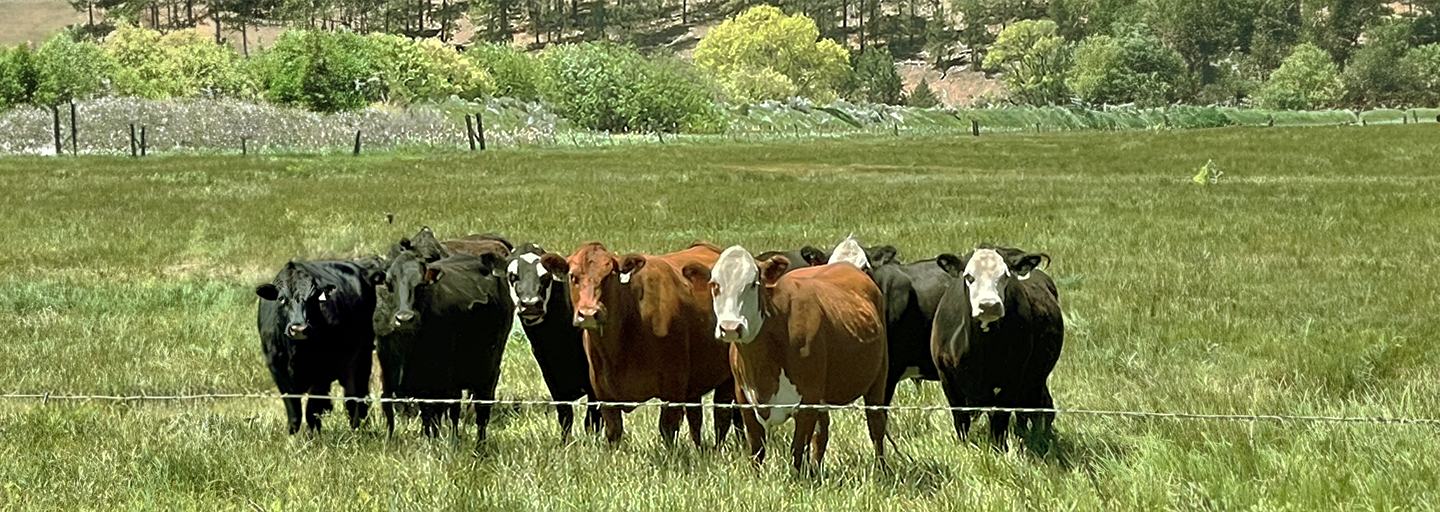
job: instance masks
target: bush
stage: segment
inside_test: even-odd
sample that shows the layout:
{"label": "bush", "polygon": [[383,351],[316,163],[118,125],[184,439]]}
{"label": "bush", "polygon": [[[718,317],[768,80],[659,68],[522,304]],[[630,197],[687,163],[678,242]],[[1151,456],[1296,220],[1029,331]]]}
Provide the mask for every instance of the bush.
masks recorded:
{"label": "bush", "polygon": [[275,45],[254,59],[254,73],[267,99],[276,103],[299,106],[320,112],[334,112],[359,108],[378,97],[379,72],[365,38],[347,31],[330,32],[322,31],[286,31],[276,40]]}
{"label": "bush", "polygon": [[488,74],[448,46],[436,40],[428,39],[418,41],[394,35],[377,33],[367,36],[370,61],[378,78],[382,99],[403,105],[422,100],[440,100],[454,95],[467,100],[492,95],[495,90]]}
{"label": "bush", "polygon": [[887,48],[871,46],[855,57],[850,78],[846,85],[846,96],[853,101],[861,101],[886,104],[899,104],[903,91],[903,84],[895,68],[893,58]]}
{"label": "bush", "polygon": [[1188,86],[1188,75],[1182,59],[1176,52],[1163,46],[1156,38],[1134,27],[1118,31],[1122,36],[1097,35],[1085,38],[1075,51],[1074,62],[1066,83],[1072,91],[1085,101],[1101,104],[1115,104],[1134,103],[1141,107],[1165,105],[1181,99]]}
{"label": "bush", "polygon": [[552,46],[540,55],[546,72],[541,84],[541,95],[572,122],[589,129],[616,131],[716,131],[722,122],[702,77],[681,61],[670,59],[646,60],[634,48],[607,43]]}
{"label": "bush", "polygon": [[215,45],[213,40],[195,30],[182,30],[163,35],[157,31],[122,24],[102,46],[116,65],[113,84],[118,94],[155,99],[199,96],[242,96],[252,90],[248,78],[242,71],[240,57],[229,45]]}
{"label": "bush", "polygon": [[906,100],[908,106],[920,108],[930,108],[940,105],[939,99],[929,86],[927,81],[922,78],[921,82],[916,86]]}
{"label": "bush", "polygon": [[1406,100],[1413,106],[1424,107],[1435,107],[1440,106],[1440,42],[1410,49],[1401,61],[1401,66],[1405,71],[1408,83]]}
{"label": "bush", "polygon": [[[747,96],[746,92],[780,90],[784,87],[744,87],[740,82],[754,82],[756,77],[782,76],[794,86],[795,93],[821,103],[826,103],[836,98],[836,89],[843,84],[849,74],[848,53],[834,41],[819,38],[819,32],[812,20],[802,15],[788,16],[775,6],[762,5],[754,7],[716,27],[698,44],[694,52],[695,64],[719,83],[731,101],[746,102],[786,98],[771,96]],[[773,85],[779,81],[766,79]]]}
{"label": "bush", "polygon": [[1064,38],[1059,35],[1056,23],[1049,20],[1023,20],[1002,30],[983,61],[984,69],[1002,72],[1002,78],[1009,88],[1012,100],[1022,104],[1037,105],[1051,105],[1065,102],[1068,96],[1064,79],[1068,65],[1067,52]]}
{"label": "bush", "polygon": [[1371,108],[1384,105],[1395,106],[1402,102],[1410,80],[1406,68],[1397,64],[1406,54],[1409,48],[1410,25],[1404,22],[1391,22],[1377,25],[1366,32],[1367,42],[1352,53],[1344,71],[1339,76],[1344,89],[1344,103],[1360,107]]}
{"label": "bush", "polygon": [[1296,46],[1292,52],[1272,74],[1261,90],[1261,107],[1274,109],[1305,110],[1333,106],[1340,98],[1341,88],[1337,67],[1327,52],[1312,43],[1305,43]]}
{"label": "bush", "polygon": [[464,56],[473,65],[486,71],[489,75],[494,87],[496,96],[514,98],[524,101],[536,101],[539,97],[539,84],[542,80],[543,70],[539,60],[519,49],[508,45],[491,43],[479,43],[467,49]]}
{"label": "bush", "polygon": [[34,52],[24,43],[12,49],[0,45],[0,109],[6,109],[16,105],[33,102],[39,79],[37,59]]}
{"label": "bush", "polygon": [[41,105],[54,105],[101,94],[106,90],[110,76],[115,67],[108,54],[92,42],[75,40],[71,33],[62,31],[46,40],[36,52],[37,68],[37,85],[33,101]]}

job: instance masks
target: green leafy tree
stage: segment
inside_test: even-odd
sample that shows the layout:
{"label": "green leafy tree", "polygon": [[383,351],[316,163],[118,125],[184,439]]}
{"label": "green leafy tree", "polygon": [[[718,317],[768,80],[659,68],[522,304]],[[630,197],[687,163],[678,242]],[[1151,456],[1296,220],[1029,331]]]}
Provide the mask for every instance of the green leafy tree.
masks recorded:
{"label": "green leafy tree", "polygon": [[1188,76],[1182,59],[1177,53],[1161,44],[1158,39],[1136,27],[1131,27],[1118,36],[1091,36],[1082,41],[1074,54],[1074,64],[1069,73],[1066,82],[1069,88],[1082,99],[1091,103],[1112,104],[1134,103],[1140,106],[1158,106],[1174,102],[1182,98],[1188,87]]}
{"label": "green leafy tree", "polygon": [[1401,67],[1405,70],[1408,80],[1406,101],[1411,105],[1421,107],[1432,107],[1440,106],[1440,43],[1432,43],[1410,49],[1401,61]]}
{"label": "green leafy tree", "polygon": [[369,50],[370,60],[376,71],[383,99],[402,105],[424,100],[439,100],[453,95],[468,99],[492,95],[494,90],[488,74],[448,46],[435,39],[416,40],[388,34],[371,34],[366,37],[370,46]]}
{"label": "green leafy tree", "polygon": [[1025,20],[1016,23],[1001,31],[983,62],[985,70],[1002,72],[1001,77],[1009,88],[1012,100],[1018,103],[1034,105],[1049,105],[1063,102],[1067,96],[1065,78],[1068,62],[1065,40],[1058,32],[1058,24],[1049,20]]}
{"label": "green leafy tree", "polygon": [[69,32],[62,31],[46,40],[36,52],[37,68],[37,86],[34,100],[39,105],[55,105],[100,94],[106,91],[107,82],[116,65],[98,45],[88,41],[76,41]]}
{"label": "green leafy tree", "polygon": [[851,77],[846,86],[846,96],[854,100],[888,104],[899,104],[903,91],[903,84],[897,72],[890,52],[884,47],[870,46],[855,57]]}
{"label": "green leafy tree", "polygon": [[751,96],[755,91],[740,86],[749,76],[782,76],[794,86],[797,94],[822,103],[831,101],[849,73],[847,52],[834,41],[819,38],[815,23],[803,15],[788,16],[775,7],[762,5],[753,8],[713,29],[697,46],[694,52],[694,61],[699,68],[717,81],[732,101],[745,102],[784,98]]}
{"label": "green leafy tree", "polygon": [[703,77],[686,63],[672,58],[646,59],[631,47],[605,43],[584,43],[576,45],[559,45],[548,48],[540,56],[546,72],[540,88],[542,97],[570,121],[589,129],[616,131],[717,131],[723,122]]}
{"label": "green leafy tree", "polygon": [[1263,2],[1258,0],[1190,0],[1177,2],[1164,0],[1144,0],[1145,21],[1162,42],[1175,51],[1183,58],[1190,72],[1198,78],[1201,84],[1210,84],[1216,80],[1217,70],[1214,65],[1216,60],[1233,53],[1248,54],[1256,29],[1256,24]]}
{"label": "green leafy tree", "polygon": [[464,56],[475,66],[486,71],[489,75],[495,89],[495,95],[501,97],[510,97],[528,101],[539,99],[538,89],[544,71],[538,59],[511,45],[482,42],[474,45],[466,50]]}
{"label": "green leafy tree", "polygon": [[240,57],[231,46],[216,45],[210,37],[193,29],[175,31],[168,34],[131,25],[121,25],[102,46],[116,65],[113,75],[114,87],[119,94],[156,99],[199,96],[244,96],[253,88],[242,68]]}
{"label": "green leafy tree", "polygon": [[919,108],[931,108],[940,105],[940,100],[928,84],[928,80],[922,79],[906,99],[906,105]]}
{"label": "green leafy tree", "polygon": [[12,49],[7,47],[0,46],[0,109],[6,109],[16,105],[33,102],[39,81],[39,72],[38,63],[35,53],[24,43]]}
{"label": "green leafy tree", "polygon": [[287,31],[278,38],[273,46],[255,59],[255,74],[266,98],[273,102],[298,106],[321,112],[332,112],[360,108],[379,96],[379,69],[370,53],[371,47],[364,37],[347,31],[314,31]]}
{"label": "green leafy tree", "polygon": [[1309,41],[1328,52],[1336,64],[1343,64],[1349,60],[1351,54],[1356,48],[1364,28],[1393,13],[1386,0],[1309,0],[1302,3],[1304,10],[1305,38]]}
{"label": "green leafy tree", "polygon": [[1328,53],[1315,44],[1304,43],[1296,46],[1294,50],[1272,74],[1261,90],[1261,105],[1267,108],[1302,110],[1332,106],[1340,99],[1342,90],[1338,69]]}
{"label": "green leafy tree", "polygon": [[1344,99],[1345,104],[1366,108],[1371,108],[1382,105],[1395,106],[1402,103],[1410,85],[1409,68],[1397,65],[1410,48],[1408,41],[1411,34],[1409,21],[1396,20],[1378,24],[1367,31],[1365,44],[1353,52],[1350,59],[1340,77],[1345,92]]}

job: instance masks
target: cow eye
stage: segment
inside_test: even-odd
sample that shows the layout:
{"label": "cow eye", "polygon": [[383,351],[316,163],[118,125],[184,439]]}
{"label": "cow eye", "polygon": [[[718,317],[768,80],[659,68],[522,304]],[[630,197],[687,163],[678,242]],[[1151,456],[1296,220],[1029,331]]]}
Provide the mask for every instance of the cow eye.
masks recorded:
{"label": "cow eye", "polygon": [[965,274],[964,277],[966,284],[972,284],[976,281],[974,276],[970,274]]}

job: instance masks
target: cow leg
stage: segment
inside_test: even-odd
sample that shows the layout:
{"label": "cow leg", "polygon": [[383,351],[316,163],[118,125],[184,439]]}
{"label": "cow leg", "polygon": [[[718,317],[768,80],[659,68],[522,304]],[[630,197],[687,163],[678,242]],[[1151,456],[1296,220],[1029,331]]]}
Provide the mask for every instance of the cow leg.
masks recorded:
{"label": "cow leg", "polygon": [[814,464],[817,469],[823,469],[823,461],[828,443],[830,422],[830,411],[819,410],[818,413],[818,419],[811,442],[812,457]]}
{"label": "cow leg", "polygon": [[1007,436],[1011,420],[1011,412],[993,412],[989,414],[990,424],[990,430],[992,441],[992,447],[997,451],[1005,451],[1007,448]]}
{"label": "cow leg", "polygon": [[600,407],[597,405],[588,405],[585,420],[585,426],[587,430],[593,433],[597,433],[601,431],[602,425],[602,416]]}
{"label": "cow leg", "polygon": [[[794,416],[795,427],[791,446],[792,464],[795,469],[803,473],[807,467],[805,457],[815,428],[819,418],[820,411],[813,409],[799,409]],[[773,410],[771,414],[776,414]]]}
{"label": "cow leg", "polygon": [[712,417],[714,424],[717,450],[721,447],[733,423],[738,428],[743,429],[744,425],[739,408],[717,407],[722,404],[735,404],[735,389],[733,383],[727,382],[714,390],[714,403],[718,406],[714,408]]}
{"label": "cow leg", "polygon": [[904,373],[906,369],[904,366],[896,367],[893,364],[888,370],[885,383],[884,398],[887,404],[892,402],[900,378]]}
{"label": "cow leg", "polygon": [[573,407],[569,405],[556,405],[556,413],[558,424],[560,428],[561,438],[562,444],[568,441],[573,427],[574,415]]}
{"label": "cow leg", "polygon": [[[699,448],[704,448],[701,431],[703,422],[703,408],[700,406],[687,406],[685,409],[685,418],[689,428],[689,432],[693,443]],[[696,398],[689,401],[692,403],[699,403],[700,399]]]}
{"label": "cow leg", "polygon": [[[741,415],[752,461],[756,468],[762,463],[765,457],[765,428],[758,420],[755,409],[749,408],[738,409]],[[736,392],[736,404],[747,405],[748,401],[743,394]]]}
{"label": "cow leg", "polygon": [[384,391],[381,395],[382,401],[381,408],[386,420],[386,426],[389,438],[393,438],[395,419],[395,411],[393,402],[383,401],[383,399],[394,398],[394,393],[389,391]]}
{"label": "cow leg", "polygon": [[674,440],[679,430],[680,425],[684,412],[683,407],[671,406],[664,406],[659,417],[659,427],[662,438],[667,447],[673,446]]}
{"label": "cow leg", "polygon": [[[888,420],[888,409],[866,409],[865,413],[868,432],[875,449],[878,463],[883,471],[889,469],[886,461],[884,439],[886,435]],[[864,398],[865,406],[885,406],[889,404],[884,395],[884,388],[879,385],[882,381],[877,378],[876,383],[867,393]]]}
{"label": "cow leg", "polygon": [[299,431],[301,425],[302,407],[302,403],[300,398],[284,398],[282,400],[286,409],[288,429],[288,433],[292,435]]}
{"label": "cow leg", "polygon": [[[966,411],[952,410],[954,426],[958,438],[962,443],[966,440],[973,416],[972,412]],[[946,396],[949,406],[953,408],[962,407],[968,407],[968,402],[962,392],[954,388],[948,383],[944,382],[942,377],[941,387]]]}
{"label": "cow leg", "polygon": [[424,403],[420,405],[420,412],[422,423],[422,434],[427,437],[436,437],[439,433],[439,417],[443,412],[439,409],[443,406],[433,403]]}
{"label": "cow leg", "polygon": [[370,405],[367,401],[353,399],[368,397],[370,390],[370,383],[374,353],[371,349],[355,354],[348,377],[341,382],[346,397],[352,399],[345,402],[345,407],[352,429],[358,429],[368,415]]}
{"label": "cow leg", "polygon": [[602,420],[604,425],[606,442],[613,446],[619,442],[623,433],[623,423],[621,410],[616,407],[605,407],[601,409]]}
{"label": "cow leg", "polygon": [[329,391],[329,382],[323,384],[315,384],[308,390],[308,394],[314,395],[306,401],[305,413],[307,426],[313,431],[318,433],[321,427],[320,415],[333,409],[333,404],[330,398],[327,396]]}

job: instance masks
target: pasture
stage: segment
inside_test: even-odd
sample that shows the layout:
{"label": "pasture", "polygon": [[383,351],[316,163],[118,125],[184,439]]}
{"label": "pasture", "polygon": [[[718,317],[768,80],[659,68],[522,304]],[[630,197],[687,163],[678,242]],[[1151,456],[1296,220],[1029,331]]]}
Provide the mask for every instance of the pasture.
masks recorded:
{"label": "pasture", "polygon": [[[427,224],[442,237],[492,231],[565,253],[594,238],[620,251],[669,252],[700,238],[757,251],[834,244],[851,232],[867,243],[893,243],[907,262],[991,241],[1049,253],[1066,318],[1065,350],[1049,382],[1060,408],[1208,413],[1440,417],[1436,258],[1440,249],[1440,173],[1434,125],[1265,128],[845,139],[786,143],[372,154],[360,156],[4,158],[0,172],[0,393],[151,394],[272,391],[255,332],[255,287],[292,257],[367,255]],[[550,408],[509,407],[492,420],[487,448],[472,454],[470,435],[424,439],[412,418],[388,442],[377,414],[358,432],[332,414],[320,436],[287,436],[278,399],[135,403],[0,400],[0,509],[401,510],[545,509],[550,510],[1014,510],[1018,509],[1351,510],[1440,508],[1440,445],[1435,426],[1128,419],[1060,414],[1049,453],[990,451],[982,419],[967,445],[956,442],[948,413],[893,413],[890,472],[878,470],[858,411],[838,412],[823,476],[796,477],[783,456],[791,424],[770,432],[771,459],[755,472],[735,432],[719,452],[659,442],[654,407],[630,415],[625,439],[615,450],[582,431],[562,447]],[[503,398],[548,399],[527,344],[517,330],[508,345],[498,395]],[[896,394],[897,405],[943,405],[939,385],[904,383]],[[1190,182],[1207,160],[1224,173],[1214,185]]]}

